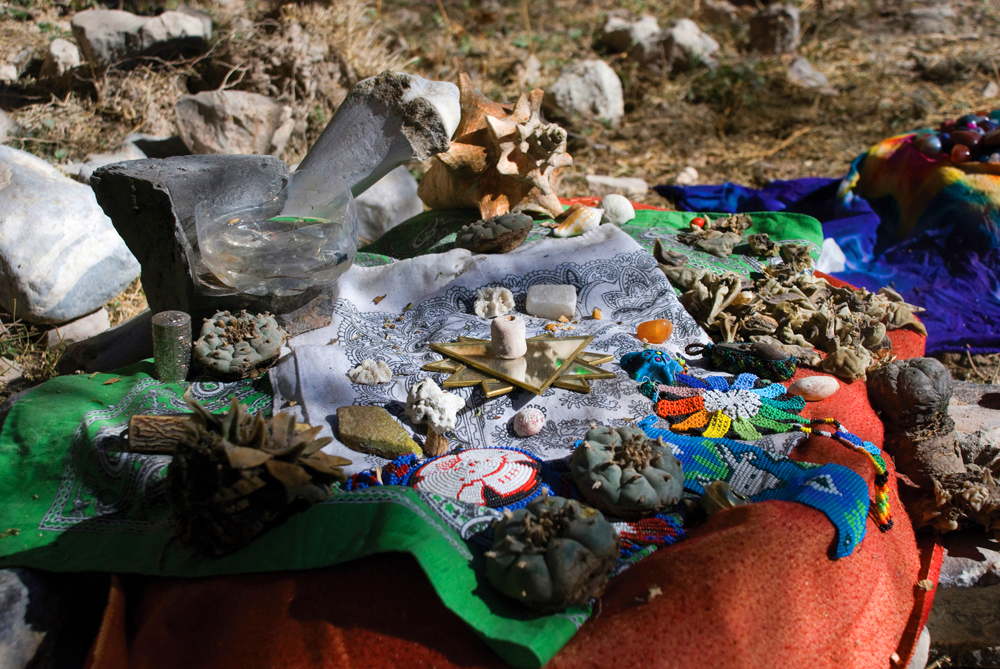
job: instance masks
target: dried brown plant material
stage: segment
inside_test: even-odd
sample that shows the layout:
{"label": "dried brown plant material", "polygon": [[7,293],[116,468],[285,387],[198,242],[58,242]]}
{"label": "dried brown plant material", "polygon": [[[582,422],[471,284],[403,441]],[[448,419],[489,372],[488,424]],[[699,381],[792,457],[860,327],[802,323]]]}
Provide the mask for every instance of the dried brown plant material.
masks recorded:
{"label": "dried brown plant material", "polygon": [[102,385],[111,385],[116,383],[122,380],[122,377],[115,377],[104,381]]}
{"label": "dried brown plant material", "polygon": [[549,323],[544,326],[544,329],[547,331],[553,332],[557,330],[557,326],[553,323]]}
{"label": "dried brown plant material", "polygon": [[430,457],[435,457],[443,455],[447,452],[449,443],[448,439],[434,430],[429,424],[427,427],[427,433],[423,449],[425,456]]}
{"label": "dried brown plant material", "polygon": [[373,304],[377,305],[383,300],[387,297],[387,293],[377,297],[373,299]]}

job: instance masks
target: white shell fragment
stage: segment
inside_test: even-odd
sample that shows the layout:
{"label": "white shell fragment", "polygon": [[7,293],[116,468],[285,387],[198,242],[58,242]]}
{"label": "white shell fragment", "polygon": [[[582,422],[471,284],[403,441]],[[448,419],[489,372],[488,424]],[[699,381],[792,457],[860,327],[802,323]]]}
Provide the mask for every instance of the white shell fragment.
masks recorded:
{"label": "white shell fragment", "polygon": [[839,383],[835,378],[828,376],[810,376],[794,382],[788,388],[788,395],[799,396],[808,401],[819,401],[831,396],[839,390]]}
{"label": "white shell fragment", "polygon": [[512,292],[509,289],[501,287],[486,287],[478,289],[477,299],[474,305],[474,310],[477,316],[484,318],[495,318],[509,313],[514,308],[514,300]]}
{"label": "white shell fragment", "polygon": [[420,381],[409,389],[405,410],[406,414],[414,424],[426,424],[441,436],[455,429],[457,418],[457,412],[465,406],[465,400],[459,396],[444,391],[429,377]]}
{"label": "white shell fragment", "polygon": [[619,226],[635,218],[636,214],[633,206],[627,198],[619,194],[609,194],[602,198],[599,205],[604,211],[600,224],[609,224]]}
{"label": "white shell fragment", "polygon": [[599,226],[604,213],[603,209],[588,207],[583,206],[579,208],[571,214],[553,230],[553,234],[557,237],[569,237],[581,235],[590,230]]}
{"label": "white shell fragment", "polygon": [[349,370],[348,375],[353,383],[368,385],[374,385],[382,383],[387,383],[391,380],[392,374],[391,370],[385,362],[380,360],[365,359],[359,366]]}
{"label": "white shell fragment", "polygon": [[514,417],[513,428],[516,434],[521,437],[528,437],[533,436],[539,432],[544,426],[545,422],[545,414],[539,409],[531,407],[527,407],[518,412]]}

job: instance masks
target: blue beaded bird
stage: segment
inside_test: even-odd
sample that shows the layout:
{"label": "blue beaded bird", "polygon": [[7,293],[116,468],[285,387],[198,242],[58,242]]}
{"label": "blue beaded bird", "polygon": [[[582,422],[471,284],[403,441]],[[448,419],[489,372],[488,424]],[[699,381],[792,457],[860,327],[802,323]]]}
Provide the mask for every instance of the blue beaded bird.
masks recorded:
{"label": "blue beaded bird", "polygon": [[683,362],[660,350],[648,349],[641,351],[627,353],[620,360],[620,366],[631,374],[632,378],[640,382],[646,380],[670,385],[674,384],[676,375],[686,371],[686,367]]}

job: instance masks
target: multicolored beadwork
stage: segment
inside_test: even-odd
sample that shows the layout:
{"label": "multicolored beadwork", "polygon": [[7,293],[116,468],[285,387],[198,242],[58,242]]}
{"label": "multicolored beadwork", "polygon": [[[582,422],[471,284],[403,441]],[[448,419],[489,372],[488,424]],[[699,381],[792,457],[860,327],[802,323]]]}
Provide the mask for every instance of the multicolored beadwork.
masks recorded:
{"label": "multicolored beadwork", "polygon": [[797,359],[792,355],[779,359],[771,359],[758,353],[753,344],[705,344],[695,343],[687,346],[684,353],[689,356],[702,356],[704,361],[712,368],[731,374],[752,373],[760,378],[775,381],[784,381],[793,377],[797,368]]}
{"label": "multicolored beadwork", "polygon": [[661,513],[634,521],[612,521],[621,541],[621,552],[623,558],[631,556],[650,546],[661,547],[671,545],[683,539],[685,534],[680,517],[677,513]]}
{"label": "multicolored beadwork", "polygon": [[641,382],[648,381],[669,384],[673,384],[677,375],[686,371],[686,366],[684,362],[663,351],[654,349],[626,353],[620,360],[620,366],[631,374],[632,378]]}
{"label": "multicolored beadwork", "polygon": [[671,423],[671,430],[680,433],[698,434],[712,438],[730,437],[734,439],[757,440],[764,434],[783,433],[797,428],[803,422],[799,414],[806,404],[802,398],[787,395],[785,387],[780,384],[764,384],[753,373],[742,373],[731,384],[723,376],[715,375],[701,379],[685,374],[677,374],[676,387],[643,383],[639,390],[655,402],[657,415]]}

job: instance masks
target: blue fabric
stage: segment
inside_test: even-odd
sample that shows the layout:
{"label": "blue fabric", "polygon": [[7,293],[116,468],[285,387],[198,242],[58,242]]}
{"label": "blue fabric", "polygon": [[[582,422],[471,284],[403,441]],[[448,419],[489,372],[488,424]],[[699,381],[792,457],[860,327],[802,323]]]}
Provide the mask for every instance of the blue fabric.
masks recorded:
{"label": "blue fabric", "polygon": [[884,286],[891,286],[909,302],[928,310],[918,315],[928,329],[927,352],[964,351],[968,343],[972,353],[990,353],[1000,351],[1000,247],[972,248],[948,227],[925,231],[877,252],[876,247],[880,218],[865,199],[851,196],[845,201],[837,195],[840,179],[805,178],[787,181],[776,181],[759,190],[730,183],[713,186],[657,186],[655,191],[675,202],[678,208],[688,211],[742,213],[758,211],[783,211],[813,216],[822,222],[824,237],[835,239],[847,258],[845,271],[836,273],[837,278],[874,292]]}

